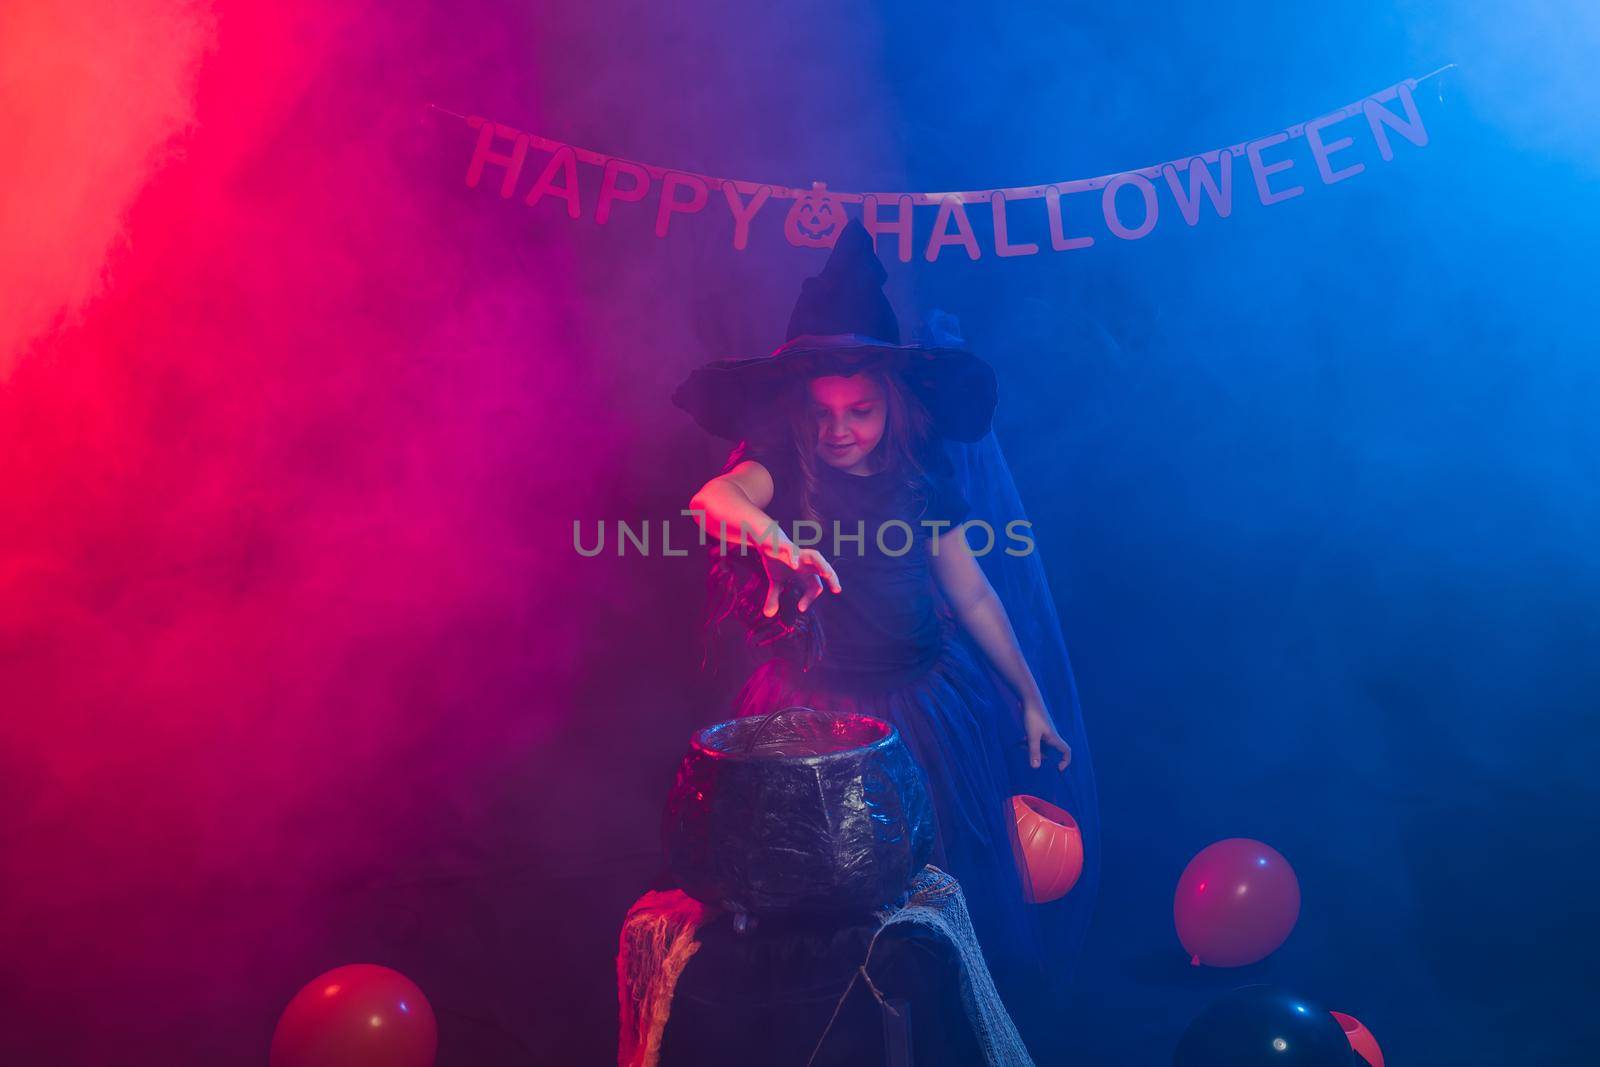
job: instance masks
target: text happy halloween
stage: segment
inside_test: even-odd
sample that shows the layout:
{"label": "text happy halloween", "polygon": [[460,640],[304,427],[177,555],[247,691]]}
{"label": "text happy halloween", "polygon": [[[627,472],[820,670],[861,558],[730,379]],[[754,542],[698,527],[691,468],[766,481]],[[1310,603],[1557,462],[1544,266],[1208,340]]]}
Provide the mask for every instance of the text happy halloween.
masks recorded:
{"label": "text happy halloween", "polygon": [[[1207,205],[1220,219],[1230,216],[1234,205],[1235,160],[1243,159],[1259,203],[1270,206],[1303,194],[1285,142],[1302,138],[1322,184],[1333,184],[1361,173],[1367,165],[1350,157],[1358,137],[1370,137],[1383,161],[1394,159],[1391,131],[1419,148],[1429,141],[1412,92],[1421,79],[1408,79],[1326,115],[1250,141],[1132,171],[1047,185],[955,192],[836,192],[819,182],[804,190],[681,171],[609,156],[523,132],[480,117],[465,120],[479,132],[465,178],[467,186],[476,189],[492,166],[498,170],[500,196],[514,196],[528,171],[530,148],[548,153],[522,199],[531,208],[548,199],[562,203],[573,220],[592,210],[593,222],[606,226],[614,214],[653,214],[656,237],[666,238],[677,217],[698,215],[720,201],[731,218],[733,248],[746,249],[752,224],[778,214],[766,206],[774,200],[791,202],[783,216],[783,235],[795,247],[830,248],[849,216],[845,205],[857,205],[863,224],[875,237],[892,239],[902,262],[909,262],[916,247],[930,263],[952,247],[976,261],[983,253],[968,208],[988,211],[990,222],[988,251],[999,258],[1038,254],[1041,242],[1015,239],[1010,204],[1019,201],[1044,200],[1043,220],[1034,208],[1028,231],[1058,252],[1093,246],[1095,236],[1075,231],[1095,198],[1106,231],[1122,240],[1137,240],[1150,234],[1163,216],[1162,186],[1187,226],[1196,226]],[[587,196],[579,182],[579,162],[600,169],[598,186]],[[917,239],[918,206],[935,209],[925,241]],[[1398,100],[1400,113],[1386,106]]]}

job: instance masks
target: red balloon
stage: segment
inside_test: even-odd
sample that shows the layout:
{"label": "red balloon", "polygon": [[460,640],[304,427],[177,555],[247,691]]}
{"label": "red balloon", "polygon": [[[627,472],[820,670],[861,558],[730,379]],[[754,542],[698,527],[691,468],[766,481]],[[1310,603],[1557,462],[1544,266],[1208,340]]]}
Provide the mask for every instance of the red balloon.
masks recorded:
{"label": "red balloon", "polygon": [[433,1067],[437,1049],[437,1025],[432,1009],[419,987],[399,972],[374,964],[351,964],[328,971],[301,988],[285,1009],[272,1036],[269,1067]]}
{"label": "red balloon", "polygon": [[1012,796],[1013,815],[1016,823],[1019,866],[1024,876],[1024,894],[1031,903],[1044,903],[1058,899],[1072,889],[1081,875],[1084,859],[1081,832],[1076,822],[1068,812],[1040,798],[1028,795]]}
{"label": "red balloon", "polygon": [[1174,917],[1178,935],[1193,964],[1233,968],[1257,962],[1278,948],[1288,936],[1298,917],[1301,896],[1297,879],[1286,859],[1273,848],[1253,839],[1233,838],[1210,844],[1189,862],[1179,880],[1174,901]]}
{"label": "red balloon", "polygon": [[1358,1020],[1348,1014],[1334,1011],[1329,1012],[1340,1024],[1353,1049],[1371,1067],[1384,1067],[1384,1059],[1379,1046],[1371,1032]]}

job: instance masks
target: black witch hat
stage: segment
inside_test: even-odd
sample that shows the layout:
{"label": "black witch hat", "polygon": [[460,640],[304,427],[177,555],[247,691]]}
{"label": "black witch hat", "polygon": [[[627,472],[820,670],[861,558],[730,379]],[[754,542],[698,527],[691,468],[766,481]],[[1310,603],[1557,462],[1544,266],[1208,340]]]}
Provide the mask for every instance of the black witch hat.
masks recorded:
{"label": "black witch hat", "polygon": [[805,281],[788,326],[786,343],[766,357],[714,360],[693,371],[674,392],[672,400],[711,434],[736,441],[759,435],[772,417],[772,404],[783,387],[795,377],[848,376],[870,367],[884,367],[897,373],[928,410],[936,434],[957,441],[978,441],[989,431],[997,401],[996,376],[988,363],[967,350],[950,347],[900,344],[900,328],[882,288],[887,275],[876,254],[871,236],[857,219],[844,227],[821,273]]}

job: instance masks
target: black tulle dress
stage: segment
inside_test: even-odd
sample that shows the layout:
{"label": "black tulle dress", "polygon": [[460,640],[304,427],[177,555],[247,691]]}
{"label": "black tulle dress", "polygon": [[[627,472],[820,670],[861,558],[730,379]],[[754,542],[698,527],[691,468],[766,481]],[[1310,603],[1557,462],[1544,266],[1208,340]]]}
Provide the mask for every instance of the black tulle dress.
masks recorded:
{"label": "black tulle dress", "polygon": [[[908,487],[898,471],[859,476],[819,463],[817,507],[823,523],[823,540],[814,546],[835,566],[843,592],[825,592],[811,609],[821,621],[826,645],[820,661],[804,671],[796,658],[778,655],[757,667],[737,696],[736,715],[759,715],[794,704],[862,712],[887,720],[899,730],[926,775],[939,829],[933,862],[959,879],[977,932],[997,985],[1025,1037],[1039,1024],[1038,998],[1044,990],[1049,938],[1043,937],[1034,905],[1027,902],[1014,851],[1015,827],[1007,762],[1025,758],[1025,738],[1015,700],[1003,694],[940,599],[934,576],[928,520],[960,523],[970,508],[953,479],[937,477],[925,493]],[[747,456],[769,466],[776,494],[767,511],[789,531],[797,512],[797,472],[775,451],[752,450]],[[834,552],[832,520],[849,536],[864,524],[862,543],[842,539]],[[885,526],[881,545],[875,532],[891,519],[906,524]]]}

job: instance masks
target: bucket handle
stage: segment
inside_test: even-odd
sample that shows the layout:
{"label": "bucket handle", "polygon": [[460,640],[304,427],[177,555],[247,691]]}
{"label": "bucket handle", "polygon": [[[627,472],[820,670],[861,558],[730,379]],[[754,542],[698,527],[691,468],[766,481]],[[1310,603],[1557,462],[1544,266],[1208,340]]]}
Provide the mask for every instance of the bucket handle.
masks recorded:
{"label": "bucket handle", "polygon": [[778,716],[794,711],[805,711],[816,713],[817,709],[802,705],[791,705],[774,711],[764,716],[762,721],[746,741],[742,749],[742,754],[748,755],[752,750],[756,742],[765,731],[770,723]]}

